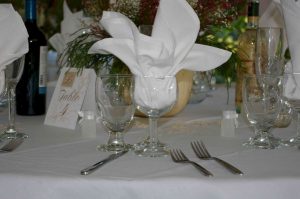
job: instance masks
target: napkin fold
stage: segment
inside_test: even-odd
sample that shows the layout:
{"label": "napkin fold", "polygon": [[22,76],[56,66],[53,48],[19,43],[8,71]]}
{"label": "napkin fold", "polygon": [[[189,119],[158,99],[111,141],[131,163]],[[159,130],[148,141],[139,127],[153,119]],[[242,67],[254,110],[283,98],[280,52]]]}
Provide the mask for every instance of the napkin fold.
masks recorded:
{"label": "napkin fold", "polygon": [[[61,23],[61,32],[59,33],[54,34],[49,40],[50,43],[53,47],[58,53],[59,54],[63,53],[63,52],[66,47],[68,42],[73,40],[78,35],[74,33],[79,30],[83,28],[83,24],[85,24],[89,25],[92,21],[92,19],[84,16],[83,11],[75,12],[77,13],[72,13],[66,1],[64,1],[63,6],[63,16],[64,18]],[[78,34],[82,34],[83,33],[79,31]]]}
{"label": "napkin fold", "polygon": [[5,82],[4,70],[6,66],[22,56],[23,55],[28,52],[28,35],[27,30],[20,15],[16,12],[11,4],[0,4],[0,93],[3,90]]}
{"label": "napkin fold", "polygon": [[300,1],[296,0],[281,0],[281,4],[283,12],[286,29],[287,35],[288,45],[290,52],[291,56],[291,60],[293,67],[293,72],[300,72],[300,22],[299,24],[300,18]]}
{"label": "napkin fold", "polygon": [[[291,58],[292,69],[287,72],[300,73],[300,22],[299,24],[300,16],[300,1],[296,0],[281,0],[281,4],[285,23],[288,43],[288,47],[290,52]],[[284,83],[284,95],[287,97],[296,99],[300,99],[300,81],[299,76],[290,76]]]}
{"label": "napkin fold", "polygon": [[135,24],[128,18],[120,13],[112,12],[104,12],[99,24],[113,37],[111,38],[103,39],[97,42],[90,48],[89,53],[109,53],[113,54],[123,61],[129,68],[133,74],[143,76],[147,75],[156,76],[175,75],[180,69],[187,69],[195,71],[204,71],[213,69],[219,66],[228,60],[231,54],[230,52],[209,46],[195,44],[200,28],[200,22],[195,12],[185,0],[161,0],[158,9],[153,28],[152,35],[148,36],[140,33]]}
{"label": "napkin fold", "polygon": [[[113,37],[104,39],[97,42],[89,49],[89,53],[99,53],[104,54],[109,53],[113,54],[121,60],[128,66],[132,73],[139,77],[146,76],[164,77],[165,76],[173,76],[182,69],[186,69],[196,71],[204,71],[213,69],[219,66],[228,60],[231,55],[230,52],[213,47],[197,44],[195,44],[200,28],[200,22],[198,17],[192,7],[184,0],[160,0],[160,2],[155,19],[151,36],[143,35],[131,20],[122,14],[115,12],[104,12],[99,24]],[[150,86],[155,84],[152,82],[146,82],[152,78],[138,78],[138,81],[135,81],[135,92],[142,91],[141,86]],[[159,100],[164,103],[155,103],[157,109],[163,108],[163,106],[174,101],[174,99],[167,100],[162,97]],[[169,80],[166,80],[165,85],[161,84],[161,88],[166,88]],[[148,100],[137,102],[138,103],[146,105]],[[142,93],[135,93],[135,96],[142,95]],[[145,90],[151,90],[149,87]]]}

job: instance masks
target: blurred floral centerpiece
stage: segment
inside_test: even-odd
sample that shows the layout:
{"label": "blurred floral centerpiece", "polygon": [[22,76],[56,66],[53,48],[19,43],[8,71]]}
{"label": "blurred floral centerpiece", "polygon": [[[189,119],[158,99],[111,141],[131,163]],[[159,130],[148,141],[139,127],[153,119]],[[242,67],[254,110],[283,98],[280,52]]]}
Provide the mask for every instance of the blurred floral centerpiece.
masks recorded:
{"label": "blurred floral centerpiece", "polygon": [[[105,31],[100,28],[99,21],[103,11],[107,10],[119,12],[125,15],[133,21],[137,26],[144,25],[152,25],[158,8],[159,0],[82,0],[84,15],[92,18],[94,22],[90,24],[82,24],[82,28],[76,33],[78,36],[67,44],[67,47],[59,59],[60,65],[75,67],[79,69],[86,68],[94,68],[96,72],[103,70],[107,70],[111,73],[129,73],[128,68],[119,60],[112,55],[101,55],[97,54],[89,55],[87,52],[94,42],[109,36]],[[236,53],[238,44],[237,40],[240,34],[245,30],[246,24],[245,17],[238,11],[245,10],[247,0],[187,0],[199,17],[201,25],[201,30],[197,42],[203,44],[213,46],[231,51],[233,53],[230,59],[222,66],[217,69],[217,73],[224,77],[228,85],[235,77],[235,69],[239,60]]]}

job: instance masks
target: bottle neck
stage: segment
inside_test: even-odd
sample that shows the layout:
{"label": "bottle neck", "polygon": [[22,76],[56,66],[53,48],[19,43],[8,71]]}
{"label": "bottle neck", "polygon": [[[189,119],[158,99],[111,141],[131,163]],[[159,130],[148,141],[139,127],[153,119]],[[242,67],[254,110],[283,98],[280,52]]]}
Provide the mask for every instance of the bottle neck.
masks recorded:
{"label": "bottle neck", "polygon": [[26,14],[25,12],[26,21],[28,22],[35,23],[36,23],[36,0],[26,0],[25,9]]}
{"label": "bottle neck", "polygon": [[248,17],[248,22],[247,27],[250,28],[256,28],[258,27],[259,13],[259,1],[257,0],[250,0],[248,3],[248,14],[247,19]]}

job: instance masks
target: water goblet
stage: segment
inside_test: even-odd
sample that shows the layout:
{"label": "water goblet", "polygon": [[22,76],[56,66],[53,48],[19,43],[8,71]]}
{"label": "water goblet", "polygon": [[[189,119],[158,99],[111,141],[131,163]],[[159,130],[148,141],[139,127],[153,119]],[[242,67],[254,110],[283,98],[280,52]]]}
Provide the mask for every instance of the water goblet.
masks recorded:
{"label": "water goblet", "polygon": [[5,94],[4,94],[7,99],[8,109],[8,125],[6,129],[0,136],[0,140],[10,139],[21,138],[25,138],[29,137],[25,134],[16,130],[15,125],[15,116],[16,112],[15,107],[15,89],[18,82],[22,74],[24,65],[24,61],[25,57],[23,56],[22,56],[6,66],[4,70],[5,78],[5,88],[4,90]]}
{"label": "water goblet", "polygon": [[[283,32],[282,28],[276,27],[259,27],[257,30],[257,34],[255,54],[255,62],[256,74],[261,75],[271,75],[276,77],[282,76],[284,71],[285,65],[285,61],[283,57]],[[288,127],[292,120],[292,109],[290,104],[282,97],[281,98],[282,108],[278,117],[275,122],[275,127],[280,128]]]}
{"label": "water goblet", "polygon": [[283,80],[278,77],[263,75],[244,76],[243,87],[243,102],[245,113],[250,125],[254,127],[255,135],[248,140],[244,145],[253,147],[257,148],[268,149],[273,149],[279,147],[281,144],[281,139],[273,136],[270,131],[272,129],[281,109],[281,103],[280,98],[279,89],[274,89],[274,84],[275,86],[277,81],[279,85],[283,85],[279,82]]}
{"label": "water goblet", "polygon": [[284,76],[283,91],[283,95],[287,101],[291,104],[293,108],[297,113],[297,121],[296,126],[297,124],[296,136],[292,137],[282,143],[286,146],[299,146],[300,144],[300,73],[285,73]]}
{"label": "water goblet", "polygon": [[134,99],[138,110],[144,114],[149,117],[149,138],[135,147],[135,154],[146,157],[158,157],[165,156],[169,154],[169,149],[168,145],[159,141],[158,136],[158,131],[157,127],[158,119],[164,114],[168,112],[172,108],[176,101],[177,97],[177,85],[175,76],[135,76],[135,85]]}
{"label": "water goblet", "polygon": [[135,109],[135,105],[133,99],[134,79],[132,75],[126,75],[116,74],[114,75],[101,75],[97,77],[96,82],[96,101],[98,109],[100,113],[100,118],[103,125],[109,132],[109,138],[107,144],[99,145],[97,149],[104,151],[108,151],[117,152],[130,150],[133,146],[124,142],[124,135],[125,131],[129,128],[134,115]]}

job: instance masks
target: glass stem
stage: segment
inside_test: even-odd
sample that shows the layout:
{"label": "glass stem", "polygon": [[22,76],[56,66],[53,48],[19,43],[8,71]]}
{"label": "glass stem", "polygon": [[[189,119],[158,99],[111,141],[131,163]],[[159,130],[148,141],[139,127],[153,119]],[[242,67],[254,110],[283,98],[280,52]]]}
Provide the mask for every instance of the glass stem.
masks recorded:
{"label": "glass stem", "polygon": [[108,144],[111,145],[124,145],[124,138],[123,133],[119,132],[110,132],[109,137]]}
{"label": "glass stem", "polygon": [[156,117],[149,117],[149,142],[152,143],[158,143],[158,135],[157,128],[158,118]]}
{"label": "glass stem", "polygon": [[7,131],[9,132],[7,133],[13,133],[17,132],[15,130],[15,110],[16,112],[15,107],[15,91],[13,86],[11,85],[9,85],[8,94],[8,123],[9,123]]}

